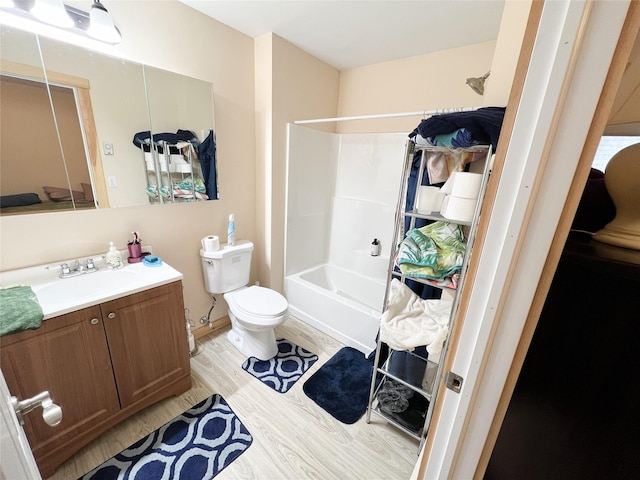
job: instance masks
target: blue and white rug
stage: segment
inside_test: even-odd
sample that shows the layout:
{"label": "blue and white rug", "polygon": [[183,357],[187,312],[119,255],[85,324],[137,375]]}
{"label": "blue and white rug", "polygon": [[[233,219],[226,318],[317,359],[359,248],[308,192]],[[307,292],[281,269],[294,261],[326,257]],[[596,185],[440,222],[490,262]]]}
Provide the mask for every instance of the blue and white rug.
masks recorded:
{"label": "blue and white rug", "polygon": [[286,393],[295,383],[318,359],[317,355],[304,349],[285,339],[277,339],[278,353],[274,358],[267,360],[260,360],[254,357],[250,357],[243,363],[242,368],[268,386],[280,393]]}
{"label": "blue and white rug", "polygon": [[206,480],[214,477],[247,449],[253,440],[251,435],[223,398],[216,394],[204,400],[83,476],[81,480],[109,480],[113,479],[130,480],[157,480],[161,479],[182,480]]}

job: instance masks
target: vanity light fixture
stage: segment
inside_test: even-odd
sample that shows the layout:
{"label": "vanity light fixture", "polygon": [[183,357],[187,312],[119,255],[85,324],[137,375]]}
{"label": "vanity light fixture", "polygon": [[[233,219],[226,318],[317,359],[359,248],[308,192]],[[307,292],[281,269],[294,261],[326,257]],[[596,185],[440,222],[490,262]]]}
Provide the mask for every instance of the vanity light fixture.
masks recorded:
{"label": "vanity light fixture", "polygon": [[90,12],[86,12],[64,4],[62,0],[0,0],[1,23],[50,36],[56,36],[51,26],[59,28],[60,36],[65,32],[85,37],[90,37],[96,40],[113,45],[121,42],[122,36],[104,5],[98,0],[93,1]]}

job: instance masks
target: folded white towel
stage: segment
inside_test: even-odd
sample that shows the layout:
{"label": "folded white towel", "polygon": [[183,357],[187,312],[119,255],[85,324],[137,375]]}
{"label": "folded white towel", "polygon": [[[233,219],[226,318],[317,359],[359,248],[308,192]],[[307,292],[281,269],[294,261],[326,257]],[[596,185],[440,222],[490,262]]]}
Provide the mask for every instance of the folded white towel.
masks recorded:
{"label": "folded white towel", "polygon": [[443,344],[449,332],[448,326],[452,304],[452,300],[423,300],[412,291],[405,284],[394,278],[391,283],[390,288],[388,306],[381,316],[380,338],[391,348],[397,350],[413,350],[416,346],[426,345],[430,361],[438,363]]}

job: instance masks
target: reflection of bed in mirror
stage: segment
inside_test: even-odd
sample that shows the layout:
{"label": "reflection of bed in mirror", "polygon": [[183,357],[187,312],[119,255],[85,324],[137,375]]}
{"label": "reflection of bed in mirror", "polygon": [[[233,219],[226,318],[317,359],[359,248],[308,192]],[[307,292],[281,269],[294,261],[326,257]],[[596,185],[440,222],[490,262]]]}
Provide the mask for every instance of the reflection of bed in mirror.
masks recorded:
{"label": "reflection of bed in mirror", "polygon": [[[95,208],[95,203],[91,201],[79,201],[75,202],[69,201],[61,201],[57,202],[47,201],[42,201],[24,204],[24,202],[17,202],[21,204],[16,206],[16,202],[10,201],[5,201],[5,196],[0,197],[0,205],[3,205],[0,209],[0,215],[9,215],[33,213],[41,213],[51,211],[78,210],[79,209],[90,209]],[[18,194],[20,196],[31,194]]]}

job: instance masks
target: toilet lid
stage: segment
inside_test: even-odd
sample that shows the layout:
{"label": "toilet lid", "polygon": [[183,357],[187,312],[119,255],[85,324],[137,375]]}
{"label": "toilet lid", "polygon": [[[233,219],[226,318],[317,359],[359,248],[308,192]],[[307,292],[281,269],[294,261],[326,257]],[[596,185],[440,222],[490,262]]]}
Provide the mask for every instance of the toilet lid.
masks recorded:
{"label": "toilet lid", "polygon": [[252,286],[237,292],[234,296],[234,300],[237,306],[242,310],[250,314],[257,316],[281,316],[288,308],[288,302],[281,294],[273,290],[267,288],[256,286]]}

